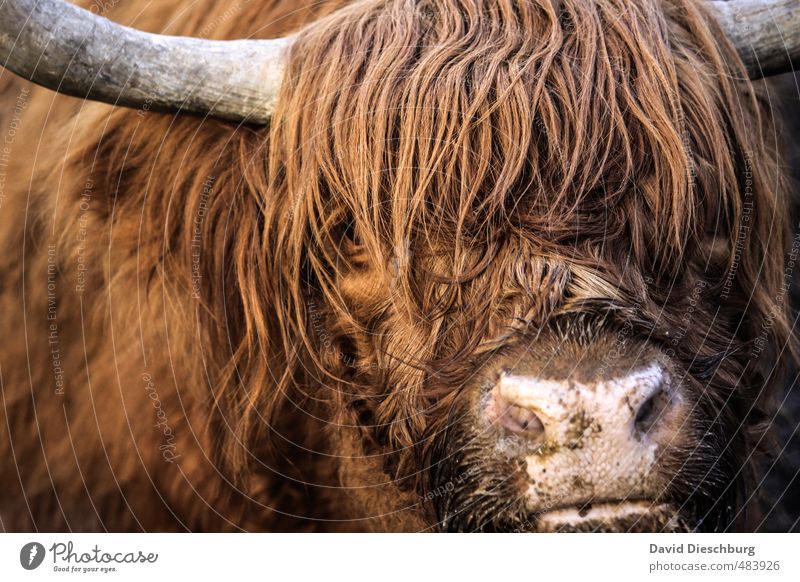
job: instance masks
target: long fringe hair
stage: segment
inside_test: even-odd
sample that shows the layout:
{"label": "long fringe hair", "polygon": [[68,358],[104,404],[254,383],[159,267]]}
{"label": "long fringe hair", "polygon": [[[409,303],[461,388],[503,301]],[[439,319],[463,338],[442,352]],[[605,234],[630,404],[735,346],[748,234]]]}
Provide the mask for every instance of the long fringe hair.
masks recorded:
{"label": "long fringe hair", "polygon": [[[382,469],[417,486],[428,436],[443,428],[458,391],[452,388],[483,355],[514,336],[517,324],[530,326],[601,300],[667,343],[700,280],[703,306],[674,353],[690,372],[705,364],[708,399],[730,431],[762,409],[792,334],[783,290],[788,239],[786,192],[763,104],[734,51],[701,2],[686,0],[363,0],[331,13],[300,34],[292,48],[275,117],[266,131],[152,114],[142,123],[136,112],[116,111],[106,119],[109,138],[98,144],[95,128],[85,127],[85,146],[64,167],[92,167],[97,192],[107,192],[110,210],[97,219],[114,222],[115,248],[130,248],[139,258],[116,263],[108,276],[148,281],[154,295],[166,292],[164,304],[190,363],[204,344],[204,369],[183,371],[198,386],[209,386],[220,457],[235,474],[246,475],[289,409],[321,410],[338,430],[355,430],[365,441],[389,448]],[[748,428],[733,438],[742,460],[755,449],[760,436]],[[193,272],[203,280],[199,302],[190,298]],[[195,235],[204,242],[199,260],[192,250]],[[203,23],[192,23],[177,32],[195,34]]]}

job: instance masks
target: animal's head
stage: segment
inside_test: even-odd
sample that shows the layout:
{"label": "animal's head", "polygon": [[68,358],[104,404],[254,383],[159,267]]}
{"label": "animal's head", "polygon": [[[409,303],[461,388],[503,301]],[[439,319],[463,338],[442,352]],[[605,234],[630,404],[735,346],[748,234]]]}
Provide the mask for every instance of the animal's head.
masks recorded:
{"label": "animal's head", "polygon": [[271,287],[288,342],[304,354],[290,363],[321,398],[331,399],[340,431],[358,433],[357,455],[379,455],[385,475],[427,499],[444,529],[630,529],[720,527],[739,515],[770,389],[788,333],[783,287],[787,216],[777,161],[765,143],[768,126],[737,58],[705,11],[692,2],[462,2],[378,2],[355,5],[303,33],[294,46],[272,130],[270,173],[274,180],[264,216],[271,273],[280,273]]}
{"label": "animal's head", "polygon": [[[231,434],[231,452],[266,436],[261,428],[281,414],[292,394],[325,404],[330,437],[340,444],[342,480],[357,501],[382,480],[413,503],[422,520],[446,530],[651,530],[724,527],[743,517],[769,397],[790,350],[784,266],[790,242],[783,181],[768,141],[769,123],[741,60],[707,7],[687,0],[431,1],[358,2],[299,33],[289,50],[259,182],[246,185],[261,198],[257,230],[230,233],[242,332],[220,406],[239,420]],[[368,512],[397,509],[372,498]]]}

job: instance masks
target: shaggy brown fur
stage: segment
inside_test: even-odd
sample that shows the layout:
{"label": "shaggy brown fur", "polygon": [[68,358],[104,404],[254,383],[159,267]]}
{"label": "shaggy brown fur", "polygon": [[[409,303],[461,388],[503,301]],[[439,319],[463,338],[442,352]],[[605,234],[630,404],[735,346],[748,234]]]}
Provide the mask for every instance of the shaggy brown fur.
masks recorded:
{"label": "shaggy brown fur", "polygon": [[[2,73],[3,131],[17,124],[0,210],[0,282],[2,405],[0,451],[0,516],[4,530],[429,529],[443,516],[425,493],[434,487],[446,429],[484,363],[534,330],[577,315],[635,330],[636,340],[660,347],[695,388],[701,432],[693,454],[702,470],[687,478],[677,467],[671,498],[701,493],[697,511],[717,528],[743,516],[767,406],[790,345],[784,285],[787,232],[786,191],[768,138],[769,121],[733,50],[697,3],[686,0],[532,0],[367,0],[334,12],[340,3],[252,2],[160,2],[156,8],[131,0],[116,5],[108,16],[141,29],[219,38],[276,36],[316,20],[293,47],[275,119],[267,130],[84,103],[26,86]],[[699,301],[688,327],[683,320],[689,301]]]}

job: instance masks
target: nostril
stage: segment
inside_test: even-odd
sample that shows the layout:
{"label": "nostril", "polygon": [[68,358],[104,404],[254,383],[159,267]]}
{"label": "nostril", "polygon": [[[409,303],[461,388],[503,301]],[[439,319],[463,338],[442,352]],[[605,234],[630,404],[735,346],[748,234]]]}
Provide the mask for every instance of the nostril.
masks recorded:
{"label": "nostril", "polygon": [[537,437],[544,432],[544,425],[537,415],[532,411],[523,407],[511,404],[508,404],[500,410],[499,421],[502,426],[507,429],[514,432],[523,434],[528,437]]}
{"label": "nostril", "polygon": [[649,433],[660,418],[668,404],[669,398],[663,390],[659,390],[644,401],[638,409],[634,420],[635,429],[640,433],[645,434]]}

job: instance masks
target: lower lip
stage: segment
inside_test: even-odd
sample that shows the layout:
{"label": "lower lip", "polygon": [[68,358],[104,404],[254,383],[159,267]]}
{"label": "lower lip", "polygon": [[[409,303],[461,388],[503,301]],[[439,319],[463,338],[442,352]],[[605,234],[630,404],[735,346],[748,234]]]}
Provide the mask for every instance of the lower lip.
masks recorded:
{"label": "lower lip", "polygon": [[542,513],[538,516],[539,530],[544,531],[556,531],[560,529],[573,528],[584,524],[597,523],[610,523],[618,521],[630,521],[640,517],[656,514],[671,514],[675,512],[670,505],[641,500],[623,502],[594,504],[584,509],[577,506],[553,510]]}

